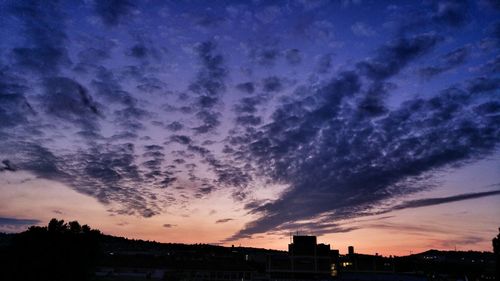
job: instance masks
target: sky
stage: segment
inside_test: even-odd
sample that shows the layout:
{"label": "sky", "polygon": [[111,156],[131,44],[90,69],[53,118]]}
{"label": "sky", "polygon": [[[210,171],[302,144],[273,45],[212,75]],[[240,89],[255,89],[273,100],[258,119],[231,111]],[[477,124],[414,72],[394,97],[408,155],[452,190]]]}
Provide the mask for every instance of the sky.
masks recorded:
{"label": "sky", "polygon": [[0,232],[19,232],[31,225],[44,225],[53,217],[85,223],[108,234],[163,242],[204,243],[286,249],[290,234],[318,235],[318,240],[344,253],[349,245],[366,254],[403,255],[429,249],[491,251],[491,241],[500,226],[500,3],[496,1],[372,1],[364,0],[322,1],[132,1],[120,0],[22,1],[0,0],[0,199]]}

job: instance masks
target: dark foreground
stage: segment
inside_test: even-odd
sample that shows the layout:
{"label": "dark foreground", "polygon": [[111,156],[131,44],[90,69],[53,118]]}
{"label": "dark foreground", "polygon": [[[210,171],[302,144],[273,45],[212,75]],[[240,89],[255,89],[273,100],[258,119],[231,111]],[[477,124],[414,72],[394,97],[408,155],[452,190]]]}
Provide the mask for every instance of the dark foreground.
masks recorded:
{"label": "dark foreground", "polygon": [[438,280],[500,280],[498,276],[498,252],[480,252],[442,251],[432,250],[414,255],[399,257],[387,257],[354,253],[351,248],[348,255],[340,255],[338,250],[332,250],[328,244],[318,244],[315,236],[294,236],[288,251],[281,251],[242,247],[226,247],[202,244],[187,245],[134,240],[106,235],[85,225],[81,226],[78,222],[67,223],[53,219],[46,228],[35,226],[22,233],[14,234],[0,234],[0,280],[36,280],[67,281],[76,280],[256,280],[393,280],[397,281]]}

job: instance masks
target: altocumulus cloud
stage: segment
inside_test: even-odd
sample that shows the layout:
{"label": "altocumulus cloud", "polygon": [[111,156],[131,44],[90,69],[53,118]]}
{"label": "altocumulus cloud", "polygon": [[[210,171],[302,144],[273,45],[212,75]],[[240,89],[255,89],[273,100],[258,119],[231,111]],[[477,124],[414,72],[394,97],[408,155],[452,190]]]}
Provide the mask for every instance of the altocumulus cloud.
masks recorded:
{"label": "altocumulus cloud", "polygon": [[[72,189],[95,198],[115,214],[149,217],[162,213],[171,206],[188,209],[191,200],[205,200],[221,189],[256,219],[228,239],[235,239],[271,231],[283,232],[296,227],[316,230],[318,234],[351,231],[361,226],[343,225],[340,220],[380,213],[497,195],[498,191],[478,192],[400,202],[391,206],[384,204],[429,188],[434,171],[460,167],[497,152],[500,138],[498,23],[488,12],[468,1],[439,1],[411,6],[383,5],[370,7],[387,16],[368,28],[368,23],[348,22],[358,36],[355,41],[339,32],[337,18],[321,14],[349,13],[363,5],[360,1],[310,3],[285,2],[230,5],[216,1],[200,13],[189,3],[139,3],[123,0],[81,1],[74,5],[68,2],[1,1],[0,59],[0,176],[25,170],[39,178],[62,182]],[[287,186],[277,198],[262,199],[260,186]],[[475,32],[482,27],[470,19],[484,12],[485,33]],[[22,220],[3,219],[5,224],[23,224]],[[462,36],[459,27],[472,31],[468,36]],[[400,15],[408,17],[404,24],[398,24]],[[221,218],[216,223],[229,223],[231,218]],[[302,8],[308,9],[308,15],[303,17]]]}
{"label": "altocumulus cloud", "polygon": [[[396,75],[413,61],[424,55],[440,42],[440,35],[426,33],[393,39],[387,45],[380,48],[373,58],[358,63],[355,70],[342,72],[320,87],[311,90],[309,95],[280,105],[273,114],[271,122],[237,140],[241,144],[236,154],[250,162],[254,162],[259,171],[276,182],[289,184],[290,188],[278,200],[250,207],[249,212],[262,215],[259,219],[252,222],[230,239],[236,239],[280,228],[293,228],[293,221],[322,217],[324,221],[340,220],[374,213],[373,208],[386,200],[415,192],[423,188],[421,178],[426,172],[452,165],[456,167],[483,156],[497,148],[500,134],[499,111],[490,107],[490,96],[476,94],[480,89],[491,90],[487,83],[482,87],[466,86],[477,80],[473,79],[463,85],[446,88],[432,98],[416,98],[410,99],[376,117],[362,114],[352,101],[365,94],[364,89],[369,89],[371,96],[377,96],[383,106],[386,89],[372,86]],[[467,195],[446,199],[430,199],[406,203],[394,209],[423,206],[498,194],[494,191],[486,194]],[[461,61],[462,54],[455,60],[456,52],[446,56],[452,65]],[[492,108],[486,115],[477,110],[486,107]]]}

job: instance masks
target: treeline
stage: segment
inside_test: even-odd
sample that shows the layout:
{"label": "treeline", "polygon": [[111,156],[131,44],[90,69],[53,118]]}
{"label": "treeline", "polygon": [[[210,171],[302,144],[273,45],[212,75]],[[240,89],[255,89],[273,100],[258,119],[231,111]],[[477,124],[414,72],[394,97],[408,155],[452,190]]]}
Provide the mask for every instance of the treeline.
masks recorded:
{"label": "treeline", "polygon": [[81,225],[77,221],[65,222],[64,220],[52,219],[47,226],[32,226],[25,232],[13,234],[0,234],[0,280],[25,281],[23,280],[38,281],[48,280],[55,281],[69,281],[92,280],[96,266],[118,267],[122,266],[139,267],[164,267],[165,265],[178,266],[186,259],[205,260],[214,256],[223,257],[231,257],[244,253],[281,253],[282,251],[242,247],[228,247],[206,244],[159,243],[159,242],[125,238],[102,234],[99,230],[92,229],[87,225]]}
{"label": "treeline", "polygon": [[76,220],[67,223],[62,220],[52,219],[46,227],[31,226],[27,231],[8,237],[9,241],[0,250],[0,263],[4,269],[0,271],[0,280],[33,280],[43,280],[62,281],[73,280],[77,281],[91,279],[101,253],[100,236],[100,231],[91,228],[87,225],[80,225]]}

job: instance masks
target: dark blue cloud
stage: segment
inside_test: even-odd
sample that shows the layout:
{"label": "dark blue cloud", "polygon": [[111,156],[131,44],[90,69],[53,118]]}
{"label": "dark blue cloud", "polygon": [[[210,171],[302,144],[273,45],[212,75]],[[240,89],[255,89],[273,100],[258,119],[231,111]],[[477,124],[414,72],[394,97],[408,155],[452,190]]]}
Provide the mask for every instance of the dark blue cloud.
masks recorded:
{"label": "dark blue cloud", "polygon": [[481,93],[498,91],[500,87],[500,78],[484,77],[478,77],[468,81],[468,91],[472,93]]}
{"label": "dark blue cloud", "polygon": [[175,142],[186,145],[189,145],[192,141],[190,137],[183,135],[174,135],[170,137],[170,141]]}
{"label": "dark blue cloud", "polygon": [[116,25],[120,23],[125,20],[125,17],[130,15],[135,6],[131,1],[125,0],[95,0],[93,4],[94,5],[94,9],[96,13],[101,19],[105,24],[112,26]]}
{"label": "dark blue cloud", "polygon": [[469,4],[467,0],[461,0],[457,1],[439,1],[436,5],[436,12],[432,15],[432,19],[437,22],[454,27],[459,27],[465,24],[469,17],[469,8],[470,10]]}
{"label": "dark blue cloud", "polygon": [[443,29],[447,31],[461,29],[470,22],[473,4],[471,1],[463,0],[453,1],[455,0],[443,0],[426,3],[422,5],[398,6],[394,10],[396,14],[395,20],[400,23],[397,28],[403,33],[421,30],[435,30],[435,28]]}
{"label": "dark blue cloud", "polygon": [[496,57],[490,60],[483,64],[480,68],[481,71],[486,73],[489,74],[500,73],[500,55],[497,55]]}
{"label": "dark blue cloud", "polygon": [[90,48],[83,50],[78,53],[78,58],[82,61],[88,62],[89,61],[99,61],[104,60],[110,58],[110,54],[109,49],[99,49],[94,47],[90,47]]}
{"label": "dark blue cloud", "polygon": [[317,58],[316,67],[316,68],[319,73],[325,73],[329,71],[331,69],[332,65],[332,54],[324,54],[326,55],[322,55]]}
{"label": "dark blue cloud", "polygon": [[[126,50],[125,54],[142,62],[149,63],[157,64],[162,62],[165,53],[167,52],[165,47],[161,48],[156,44],[154,40],[150,38],[146,34],[142,33],[135,33],[134,31],[133,35],[134,39],[134,43]],[[146,77],[142,77],[143,79]]]}
{"label": "dark blue cloud", "polygon": [[223,17],[210,13],[207,11],[203,11],[205,12],[200,15],[193,15],[192,17],[195,24],[201,27],[208,28],[212,28],[217,27],[227,20]]}
{"label": "dark blue cloud", "polygon": [[206,104],[204,101],[205,98],[218,98],[225,89],[225,85],[224,80],[227,75],[227,70],[224,66],[224,58],[219,54],[215,53],[216,49],[216,43],[212,41],[208,41],[198,44],[195,48],[195,50],[201,63],[201,68],[197,76],[197,80],[192,84],[190,85],[190,89],[194,92],[200,95],[199,100],[199,104],[203,107],[211,107],[215,104],[210,103]]}
{"label": "dark blue cloud", "polygon": [[167,128],[168,129],[175,132],[176,131],[178,131],[182,129],[183,127],[183,125],[177,121],[175,121],[171,123],[166,126]]}
{"label": "dark blue cloud", "polygon": [[145,58],[148,54],[149,50],[147,50],[145,46],[141,44],[137,44],[132,47],[131,48],[127,54],[134,57],[139,58]]}
{"label": "dark blue cloud", "polygon": [[261,117],[256,116],[252,115],[242,115],[237,117],[236,122],[237,124],[245,126],[256,126],[261,124],[262,122],[262,121]]}
{"label": "dark blue cloud", "polygon": [[246,83],[241,83],[237,85],[236,86],[237,89],[241,91],[246,93],[251,94],[255,91],[255,87],[254,83],[250,82],[244,82]]}
{"label": "dark blue cloud", "polygon": [[[95,197],[102,202],[106,204],[112,202],[120,203],[122,208],[114,211],[118,213],[135,214],[146,217],[152,216],[158,213],[160,209],[155,201],[150,199],[152,194],[150,190],[140,188],[140,183],[144,182],[145,178],[148,174],[142,172],[135,156],[135,146],[129,142],[124,144],[96,146],[86,151],[81,151],[76,155],[69,155],[64,158],[64,163],[69,166],[71,164],[74,169],[66,168],[72,172],[72,178],[66,181],[78,191]],[[147,168],[154,169],[159,168],[160,157],[151,161],[153,162],[142,164]]]}
{"label": "dark blue cloud", "polygon": [[358,111],[360,116],[372,117],[379,116],[385,114],[388,110],[385,104],[385,100],[388,95],[388,92],[394,88],[393,84],[381,82],[372,83],[364,95],[360,100],[358,104]]}
{"label": "dark blue cloud", "polygon": [[495,9],[500,10],[500,2],[497,0],[486,0],[485,2],[489,4],[489,5]]}
{"label": "dark blue cloud", "polygon": [[139,83],[136,87],[140,90],[147,93],[161,92],[161,91],[165,90],[167,85],[159,79],[154,77],[145,77],[141,79],[140,78]]}
{"label": "dark blue cloud", "polygon": [[289,49],[287,50],[286,50],[284,55],[286,60],[290,65],[294,66],[299,65],[302,61],[302,56],[300,50],[296,49]]}
{"label": "dark blue cloud", "polygon": [[220,122],[220,114],[214,110],[214,107],[219,104],[220,99],[226,88],[225,81],[228,71],[225,67],[222,55],[216,53],[216,44],[212,41],[206,41],[195,46],[195,50],[201,63],[201,67],[198,73],[195,81],[189,87],[197,96],[196,106],[201,109],[196,113],[196,117],[203,123],[200,126],[193,128],[195,132],[203,134],[210,132],[219,126]]}
{"label": "dark blue cloud", "polygon": [[0,226],[16,226],[14,227],[23,226],[27,226],[36,225],[41,223],[41,221],[36,219],[24,219],[10,218],[0,217]]}
{"label": "dark blue cloud", "polygon": [[269,76],[271,77],[267,77],[262,80],[262,85],[263,91],[268,92],[278,92],[282,91],[284,87],[282,79],[276,76]]}
{"label": "dark blue cloud", "polygon": [[1,161],[2,165],[0,168],[0,172],[3,171],[12,171],[12,172],[17,170],[17,168],[13,165],[11,161],[7,159]]}
{"label": "dark blue cloud", "polygon": [[386,79],[396,74],[412,60],[430,51],[441,39],[441,37],[435,34],[422,34],[414,36],[398,38],[383,47],[379,49],[375,57],[366,61],[356,64],[363,74],[367,75],[370,79],[381,80]]}
{"label": "dark blue cloud", "polygon": [[198,112],[197,111],[196,116],[202,123],[201,125],[193,128],[194,131],[199,134],[203,134],[207,133],[212,132],[219,126],[221,122],[220,121],[221,114],[220,113],[208,110],[202,110]]}
{"label": "dark blue cloud", "polygon": [[0,118],[2,121],[0,124],[0,130],[13,127],[20,125],[27,124],[29,116],[35,116],[36,114],[31,104],[24,95],[24,93],[28,88],[23,80],[11,74],[6,70],[0,72]]}
{"label": "dark blue cloud", "polygon": [[[343,72],[329,82],[294,101],[284,103],[274,112],[271,122],[242,138],[233,138],[235,144],[240,144],[235,154],[254,164],[259,172],[277,183],[287,183],[291,188],[274,202],[264,202],[250,207],[249,212],[262,215],[231,238],[235,239],[276,229],[289,229],[291,221],[312,219],[321,215],[331,221],[372,214],[371,209],[388,199],[395,198],[422,190],[426,182],[422,177],[425,173],[445,167],[464,165],[493,151],[498,147],[500,134],[498,119],[498,108],[485,97],[476,93],[493,90],[490,79],[477,78],[472,80],[467,88],[450,87],[430,99],[415,98],[404,102],[398,107],[391,109],[384,106],[384,102],[393,87],[377,80],[397,74],[401,69],[437,43],[434,35],[409,40],[403,39],[382,48],[377,58],[369,63],[378,65],[368,70],[358,64],[359,71],[376,81],[364,86],[357,72]],[[442,200],[429,200],[408,204],[413,206],[460,200],[461,197]],[[380,116],[373,122],[359,116]],[[354,107],[352,101],[361,97],[361,103]],[[464,200],[475,196],[465,196]],[[367,85],[368,91],[362,91]]]}
{"label": "dark blue cloud", "polygon": [[431,198],[419,199],[408,201],[403,202],[391,208],[391,211],[395,210],[399,210],[411,208],[416,208],[437,205],[466,200],[474,199],[479,198],[491,196],[500,195],[500,190],[489,191],[472,193],[463,194],[446,197]]}
{"label": "dark blue cloud", "polygon": [[255,113],[257,110],[257,106],[263,102],[265,98],[261,96],[253,96],[251,97],[246,97],[241,99],[238,104],[235,105],[234,110],[239,113]]}
{"label": "dark blue cloud", "polygon": [[117,77],[113,72],[106,68],[101,66],[97,70],[95,76],[92,80],[91,84],[95,91],[97,95],[100,98],[108,102],[117,103],[122,103],[126,105],[131,105],[135,103],[136,99],[132,97],[129,93],[123,90],[120,81]]}
{"label": "dark blue cloud", "polygon": [[99,114],[98,104],[93,99],[86,88],[76,81],[66,77],[53,77],[43,80],[45,94],[39,98],[47,114],[55,116],[62,119],[80,123],[88,126],[92,126],[95,119]]}
{"label": "dark blue cloud", "polygon": [[363,220],[359,219],[354,220],[343,223],[332,223],[329,217],[312,222],[298,223],[293,222],[279,227],[276,230],[285,233],[291,229],[301,229],[304,231],[316,233],[318,235],[330,233],[337,233],[348,232],[362,228],[362,227],[392,229],[400,231],[415,231],[424,233],[435,232],[446,233],[446,231],[437,229],[435,225],[429,226],[403,225],[385,222],[383,221],[394,216],[379,216],[391,212],[406,209],[426,207],[468,200],[500,195],[500,190],[491,190],[493,191],[463,193],[465,194],[454,195],[446,197],[426,198],[405,201],[394,206],[386,208],[380,211],[376,211],[372,213],[368,213],[360,214],[370,216]]}
{"label": "dark blue cloud", "polygon": [[266,37],[264,38],[259,38],[255,40],[252,40],[248,46],[248,55],[252,62],[256,63],[258,65],[266,67],[274,66],[279,58],[283,55],[279,46],[279,40],[275,38],[271,37]]}
{"label": "dark blue cloud", "polygon": [[[155,156],[151,162],[144,162],[143,166],[151,171],[142,171],[136,158],[134,145],[129,143],[116,145],[96,145],[86,150],[80,150],[72,154],[57,155],[46,147],[33,143],[16,141],[18,142],[8,142],[0,148],[0,155],[10,156],[9,167],[15,167],[17,171],[28,171],[39,177],[58,181],[66,184],[77,191],[94,197],[104,204],[108,204],[112,202],[119,204],[120,208],[113,210],[113,212],[148,217],[159,213],[158,200],[151,200],[152,191],[140,187],[152,170],[160,169],[159,163],[164,158]],[[155,180],[150,182],[152,188],[158,188],[162,186],[164,172]]]}
{"label": "dark blue cloud", "polygon": [[451,69],[460,65],[464,63],[469,54],[469,48],[463,47],[454,50],[444,55],[439,59],[439,63],[435,65],[426,67],[421,69],[420,72],[423,76],[429,78]]}
{"label": "dark blue cloud", "polygon": [[57,73],[61,66],[66,65],[70,63],[66,48],[66,41],[67,37],[64,24],[65,15],[57,1],[51,1],[44,3],[36,1],[26,1],[16,2],[11,6],[13,16],[14,14],[21,22],[21,26],[25,41],[25,46],[12,48],[12,55],[17,66],[30,70],[43,75]]}
{"label": "dark blue cloud", "polygon": [[[273,162],[271,177],[278,181],[291,183],[291,189],[275,202],[259,206],[251,211],[262,214],[261,218],[248,225],[236,237],[245,236],[250,234],[264,232],[294,220],[311,218],[327,212],[331,212],[331,219],[343,219],[361,215],[376,204],[386,199],[413,191],[419,185],[415,182],[394,188],[399,181],[419,175],[427,171],[453,163],[457,165],[495,149],[500,130],[495,124],[499,120],[486,116],[474,116],[463,118],[462,108],[452,107],[448,100],[440,106],[434,106],[435,101],[416,100],[408,103],[379,121],[378,125],[356,124],[348,120],[349,128],[335,120],[329,121],[330,126],[322,128],[322,140],[315,141],[313,146],[294,151],[289,148],[293,145],[289,138],[273,138],[274,142],[282,139],[276,144],[255,140],[252,145],[260,143],[258,154],[253,150],[250,157],[258,157],[259,162]],[[428,131],[423,136],[405,137],[410,132],[419,132],[423,130]],[[442,99],[460,99],[455,93]],[[430,114],[429,118],[420,121],[420,116]],[[320,175],[324,180],[317,180]],[[335,208],[330,203],[335,201]],[[286,150],[287,154],[279,153]],[[431,108],[429,114],[426,108]],[[306,131],[302,134],[312,134]],[[301,142],[302,147],[307,142]]]}
{"label": "dark blue cloud", "polygon": [[19,141],[6,141],[0,148],[0,154],[9,159],[9,165],[14,166],[19,170],[29,171],[40,177],[48,179],[65,181],[64,180],[68,179],[68,173],[64,171],[60,164],[62,159],[47,148],[36,143]]}

